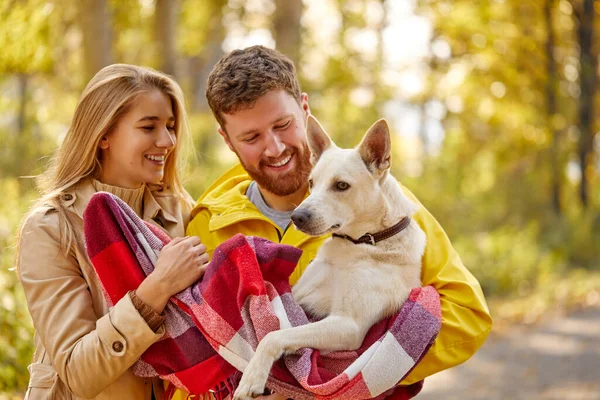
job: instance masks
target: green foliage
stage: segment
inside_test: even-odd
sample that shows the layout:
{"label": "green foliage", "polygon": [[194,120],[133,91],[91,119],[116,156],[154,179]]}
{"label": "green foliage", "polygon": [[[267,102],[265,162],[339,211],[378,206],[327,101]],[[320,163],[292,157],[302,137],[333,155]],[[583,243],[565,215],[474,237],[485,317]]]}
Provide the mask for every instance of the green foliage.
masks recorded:
{"label": "green foliage", "polygon": [[189,163],[187,177],[185,184],[186,188],[195,199],[201,195],[215,179],[219,177],[227,168],[234,165],[237,161],[235,154],[230,151],[217,131],[217,125],[211,114],[205,113],[201,114],[195,114],[190,117],[190,124],[192,127],[192,135],[194,147],[194,151]]}
{"label": "green foliage", "polygon": [[53,68],[54,60],[50,30],[56,14],[53,2],[38,0],[31,0],[27,1],[19,1],[5,2],[0,9],[0,42],[2,46],[2,54],[0,58],[0,71],[15,73],[25,73],[48,72]]}
{"label": "green foliage", "polygon": [[456,249],[461,256],[464,263],[479,280],[485,292],[497,295],[506,295],[525,288],[536,287],[539,280],[551,272],[559,272],[564,266],[558,254],[551,252],[538,242],[539,234],[539,225],[532,221],[525,229],[518,229],[512,226],[504,226],[490,232],[482,232],[472,235],[459,237],[454,243]]}
{"label": "green foliage", "polygon": [[538,287],[534,288],[522,286],[519,291],[519,296],[501,297],[490,298],[488,302],[494,321],[494,330],[501,331],[504,325],[516,322],[534,323],[547,317],[548,314],[554,315],[587,306],[597,307],[600,303],[600,273],[582,269],[570,269],[567,271],[551,272],[538,279]]}
{"label": "green foliage", "polygon": [[[548,57],[554,59],[557,71],[568,71],[577,61],[577,44],[573,35],[572,15],[566,1],[555,2],[552,11],[556,40],[552,55],[546,54],[547,22],[543,13],[545,2],[485,2],[479,5],[464,1],[433,1],[420,1],[420,11],[429,16],[434,24],[435,39],[447,43],[452,51],[449,58],[436,58],[434,53],[431,88],[421,96],[446,104],[448,113],[442,121],[445,129],[444,141],[439,152],[428,154],[422,159],[422,174],[404,179],[447,230],[466,264],[480,280],[487,294],[504,295],[517,292],[522,287],[536,288],[546,275],[577,267],[599,269],[598,192],[592,210],[582,211],[577,196],[578,180],[567,175],[567,161],[576,158],[577,121],[576,114],[578,94],[575,80],[572,75],[559,73],[556,95],[558,114],[547,114]],[[556,162],[561,186],[562,209],[560,216],[553,212],[550,185]],[[557,129],[560,145],[557,158],[551,159],[552,133]],[[407,168],[399,166],[400,177]]]}
{"label": "green foliage", "polygon": [[215,19],[214,16],[220,16],[223,8],[227,5],[227,1],[221,0],[215,0],[204,2],[202,7],[198,7],[196,2],[190,1],[183,2],[181,16],[180,24],[178,28],[178,48],[183,55],[194,56],[201,54],[210,38],[209,34],[215,30],[214,25],[221,23],[220,18]]}
{"label": "green foliage", "polygon": [[555,220],[555,223],[548,226],[546,231],[540,235],[541,240],[556,251],[572,269],[578,267],[590,270],[600,271],[600,246],[597,245],[600,239],[600,213],[593,211],[583,211],[571,212],[562,218]]}
{"label": "green foliage", "polygon": [[3,200],[0,204],[0,264],[0,333],[0,357],[3,361],[0,365],[0,393],[14,390],[18,388],[22,390],[27,387],[28,375],[26,368],[30,362],[33,351],[33,329],[22,289],[19,285],[15,270],[8,270],[14,266],[14,228],[18,226],[20,220],[26,209],[25,205],[31,200],[31,196],[23,196],[18,181],[13,178],[0,179],[0,190],[3,194]]}

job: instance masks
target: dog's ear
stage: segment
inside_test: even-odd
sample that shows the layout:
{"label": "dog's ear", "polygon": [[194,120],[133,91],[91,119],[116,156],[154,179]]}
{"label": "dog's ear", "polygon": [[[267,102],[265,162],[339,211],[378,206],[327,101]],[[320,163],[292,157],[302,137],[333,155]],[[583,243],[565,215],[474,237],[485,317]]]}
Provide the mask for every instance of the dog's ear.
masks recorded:
{"label": "dog's ear", "polygon": [[385,119],[380,119],[371,126],[363,138],[361,142],[357,147],[360,155],[367,167],[372,173],[383,174],[391,165],[391,142],[389,128]]}
{"label": "dog's ear", "polygon": [[324,151],[334,144],[323,128],[315,117],[311,115],[308,115],[307,120],[307,140],[308,144],[311,154],[311,164],[314,166]]}

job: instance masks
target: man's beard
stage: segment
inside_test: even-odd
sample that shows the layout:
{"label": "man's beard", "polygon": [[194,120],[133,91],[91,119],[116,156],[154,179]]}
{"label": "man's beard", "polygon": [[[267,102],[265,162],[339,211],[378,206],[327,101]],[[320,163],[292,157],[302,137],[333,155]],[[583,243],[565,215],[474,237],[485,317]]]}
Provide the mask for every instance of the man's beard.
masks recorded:
{"label": "man's beard", "polygon": [[295,193],[307,184],[309,175],[312,167],[310,161],[310,151],[307,144],[303,144],[303,149],[294,148],[286,150],[279,159],[286,157],[293,153],[295,158],[296,166],[293,170],[283,174],[266,173],[262,170],[269,164],[269,160],[261,160],[257,169],[245,164],[238,154],[241,163],[252,179],[256,181],[260,188],[269,192],[277,196],[287,196]]}

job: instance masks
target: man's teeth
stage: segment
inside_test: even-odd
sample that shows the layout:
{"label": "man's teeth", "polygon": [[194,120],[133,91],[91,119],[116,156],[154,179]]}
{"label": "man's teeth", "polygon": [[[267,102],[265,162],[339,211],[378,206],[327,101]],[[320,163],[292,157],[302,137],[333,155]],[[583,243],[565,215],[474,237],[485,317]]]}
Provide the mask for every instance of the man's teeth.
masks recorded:
{"label": "man's teeth", "polygon": [[163,155],[158,156],[152,155],[146,155],[146,159],[147,158],[150,160],[160,162],[164,162],[165,158],[165,156]]}
{"label": "man's teeth", "polygon": [[270,164],[270,166],[275,167],[279,167],[284,165],[288,163],[291,158],[291,155],[287,157],[286,158],[279,162],[274,164]]}

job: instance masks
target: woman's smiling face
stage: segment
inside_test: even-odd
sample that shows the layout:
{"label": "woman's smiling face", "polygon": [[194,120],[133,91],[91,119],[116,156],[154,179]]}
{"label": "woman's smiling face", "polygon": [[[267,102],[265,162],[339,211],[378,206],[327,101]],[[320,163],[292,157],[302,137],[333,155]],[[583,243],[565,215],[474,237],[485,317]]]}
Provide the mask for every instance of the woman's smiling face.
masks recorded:
{"label": "woman's smiling face", "polygon": [[165,162],[176,143],[175,126],[175,120],[172,101],[169,96],[157,89],[153,89],[138,96],[128,110],[118,121],[115,126],[101,141],[99,145],[101,170],[99,180],[104,183],[125,188],[136,188],[145,183],[158,183],[163,179]]}

